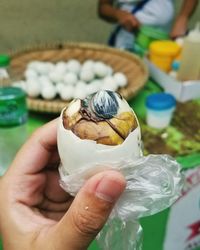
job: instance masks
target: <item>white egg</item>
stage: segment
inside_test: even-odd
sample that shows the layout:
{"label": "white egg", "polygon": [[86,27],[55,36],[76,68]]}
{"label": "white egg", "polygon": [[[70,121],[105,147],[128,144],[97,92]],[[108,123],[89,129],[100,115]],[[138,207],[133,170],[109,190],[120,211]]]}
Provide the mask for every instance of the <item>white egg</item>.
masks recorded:
{"label": "white egg", "polygon": [[103,81],[101,88],[103,90],[105,90],[116,91],[118,87],[113,77],[112,76],[108,76],[104,78]]}
{"label": "white egg", "polygon": [[49,78],[52,82],[56,83],[62,81],[63,79],[63,73],[58,72],[58,71],[55,70],[49,73]]}
{"label": "white egg", "polygon": [[74,91],[74,93],[73,97],[75,98],[84,99],[86,97],[87,93],[87,84],[82,81],[78,81]]}
{"label": "white egg", "polygon": [[67,70],[70,72],[72,72],[78,75],[80,71],[81,67],[81,65],[79,61],[75,59],[72,59],[68,61],[67,66]]}
{"label": "white egg", "polygon": [[58,83],[55,85],[56,91],[60,96],[60,92],[61,94],[63,89],[65,85],[65,84],[61,82]]}
{"label": "white egg", "polygon": [[49,78],[48,76],[40,76],[38,79],[41,86],[41,88],[48,86],[52,86],[53,84]]}
{"label": "white egg", "polygon": [[38,77],[38,73],[33,69],[29,68],[28,67],[25,71],[24,75],[26,79],[35,78],[37,78]]}
{"label": "white egg", "polygon": [[73,99],[74,91],[74,86],[72,85],[64,85],[61,92],[58,94],[60,94],[60,98],[63,100],[68,101],[72,99]]}
{"label": "white egg", "polygon": [[74,85],[77,83],[78,79],[77,75],[71,72],[68,72],[64,75],[63,80],[65,84]]}
{"label": "white egg", "polygon": [[66,63],[62,61],[60,62],[59,62],[56,64],[54,70],[55,68],[55,71],[63,75],[66,73],[67,69],[67,63]]}
{"label": "white egg", "polygon": [[113,73],[113,68],[111,66],[107,66],[108,74],[106,75],[112,75]]}
{"label": "white egg", "polygon": [[117,85],[117,86],[121,87],[125,87],[128,83],[128,79],[127,79],[126,75],[120,72],[118,72],[114,74],[113,77]]}
{"label": "white egg", "polygon": [[87,84],[87,93],[88,95],[96,92],[100,90],[102,85],[102,81],[97,79],[96,79],[91,82],[89,83],[91,84]]}
{"label": "white egg", "polygon": [[95,76],[93,71],[89,69],[82,69],[79,76],[82,81],[89,82],[93,80]]}
{"label": "white egg", "polygon": [[41,94],[43,98],[47,100],[51,100],[55,98],[56,94],[56,90],[54,86],[44,86],[46,87],[42,88]]}
{"label": "white egg", "polygon": [[38,74],[43,75],[45,75],[49,73],[49,69],[48,66],[49,68],[48,64],[47,66],[45,62],[38,62],[35,66],[35,70],[36,70]]}
{"label": "white egg", "polygon": [[109,73],[107,65],[102,62],[95,62],[94,67],[94,72],[97,77],[102,78],[103,78],[108,75],[108,71]]}
{"label": "white egg", "polygon": [[82,64],[82,68],[80,69],[84,70],[85,69],[93,71],[94,66],[95,62],[92,60],[88,60],[84,61],[84,63]]}
{"label": "white egg", "polygon": [[32,69],[36,70],[38,65],[40,62],[41,61],[33,60],[35,61],[30,61],[27,65],[27,69]]}
{"label": "white egg", "polygon": [[39,96],[41,92],[41,88],[40,84],[38,80],[30,79],[26,81],[26,91],[29,97],[35,98]]}
{"label": "white egg", "polygon": [[55,65],[54,64],[50,62],[46,62],[46,69],[47,67],[48,74],[55,69]]}

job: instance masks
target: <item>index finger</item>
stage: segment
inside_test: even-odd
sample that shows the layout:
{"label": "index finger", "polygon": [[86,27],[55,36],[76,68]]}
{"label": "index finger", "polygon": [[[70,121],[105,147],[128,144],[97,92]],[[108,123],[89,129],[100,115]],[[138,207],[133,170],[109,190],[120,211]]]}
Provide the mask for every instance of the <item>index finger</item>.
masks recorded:
{"label": "index finger", "polygon": [[16,156],[11,166],[11,169],[15,169],[16,170],[18,174],[32,174],[40,172],[47,164],[49,160],[56,151],[57,153],[57,127],[58,119],[56,119],[37,129],[33,134],[28,140],[22,147]]}

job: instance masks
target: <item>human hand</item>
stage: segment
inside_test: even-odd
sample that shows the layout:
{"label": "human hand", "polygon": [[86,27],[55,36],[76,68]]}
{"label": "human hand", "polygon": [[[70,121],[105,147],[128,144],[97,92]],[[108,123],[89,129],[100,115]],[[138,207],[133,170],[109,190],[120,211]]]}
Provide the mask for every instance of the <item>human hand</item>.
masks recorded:
{"label": "human hand", "polygon": [[178,17],[173,26],[171,31],[170,35],[172,39],[182,36],[184,36],[186,34],[187,28],[187,24],[188,22],[187,18],[183,17]]}
{"label": "human hand", "polygon": [[86,182],[75,198],[73,198],[59,187],[59,177],[57,169],[59,162],[59,158],[56,143],[57,119],[37,130],[21,149],[7,172],[0,180],[0,233],[3,240],[4,250],[38,250],[43,249],[48,250],[52,249],[61,250],[85,250],[101,229],[106,221],[115,203],[125,188],[125,181],[123,177],[120,173],[113,171],[108,171],[102,172],[94,176]]}
{"label": "human hand", "polygon": [[131,32],[136,29],[138,29],[140,27],[140,23],[136,17],[132,14],[126,11],[120,10],[119,11],[118,9],[116,17],[117,16],[118,23],[122,26],[127,30],[130,32]]}

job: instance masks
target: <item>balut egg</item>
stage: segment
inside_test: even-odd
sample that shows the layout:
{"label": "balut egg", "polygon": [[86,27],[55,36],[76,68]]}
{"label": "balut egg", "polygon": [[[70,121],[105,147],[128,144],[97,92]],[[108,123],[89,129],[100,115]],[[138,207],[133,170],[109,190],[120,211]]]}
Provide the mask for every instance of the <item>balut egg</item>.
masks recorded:
{"label": "balut egg", "polygon": [[67,71],[72,72],[73,72],[73,73],[78,75],[80,71],[81,67],[81,65],[79,61],[75,59],[70,59],[72,60],[69,60],[66,66],[67,70]]}
{"label": "balut egg", "polygon": [[60,117],[58,131],[58,148],[62,166],[62,173],[72,174],[88,166],[95,166],[98,164],[100,166],[107,164],[111,165],[115,163],[121,163],[125,160],[131,159],[131,160],[139,158],[141,155],[141,141],[140,128],[135,114],[126,101],[118,94],[114,92],[102,90],[94,94],[90,95],[84,99],[76,99],[72,101],[68,108],[64,108]]}

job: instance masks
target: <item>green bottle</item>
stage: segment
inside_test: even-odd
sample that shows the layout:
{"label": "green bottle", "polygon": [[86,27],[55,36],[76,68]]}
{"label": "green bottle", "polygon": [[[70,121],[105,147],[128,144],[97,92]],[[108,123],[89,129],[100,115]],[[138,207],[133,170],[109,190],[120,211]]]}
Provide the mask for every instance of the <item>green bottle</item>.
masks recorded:
{"label": "green bottle", "polygon": [[11,163],[20,147],[24,143],[27,138],[28,133],[27,132],[26,125],[28,114],[26,103],[26,95],[24,91],[18,88],[14,87],[1,87],[0,90],[0,175],[3,175]]}

